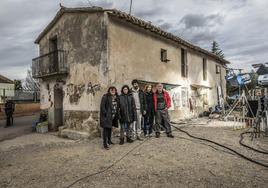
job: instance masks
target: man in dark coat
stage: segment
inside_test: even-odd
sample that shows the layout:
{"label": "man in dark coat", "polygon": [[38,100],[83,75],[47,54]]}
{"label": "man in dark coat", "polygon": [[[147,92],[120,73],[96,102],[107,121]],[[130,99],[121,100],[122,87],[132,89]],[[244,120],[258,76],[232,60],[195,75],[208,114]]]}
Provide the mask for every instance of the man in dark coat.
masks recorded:
{"label": "man in dark coat", "polygon": [[147,106],[144,92],[139,88],[139,85],[137,80],[133,80],[132,82],[132,86],[133,86],[131,90],[133,96],[135,101],[137,116],[137,121],[135,121],[133,125],[134,133],[134,134],[137,139],[138,140],[142,140],[140,137],[143,124],[142,126],[143,115],[144,117],[146,114]]}
{"label": "man in dark coat", "polygon": [[109,149],[109,145],[113,144],[111,140],[112,127],[118,127],[119,113],[119,97],[118,97],[116,88],[112,86],[113,87],[109,87],[107,94],[104,94],[101,101],[100,112],[100,125],[103,129],[103,144],[104,148],[108,150]]}
{"label": "man in dark coat", "polygon": [[134,121],[137,121],[137,116],[135,102],[133,97],[128,86],[126,85],[124,85],[121,90],[120,101],[120,144],[119,142],[120,145],[124,144],[125,136],[126,133],[126,141],[130,143],[134,142],[133,141],[131,138],[132,134],[132,128],[131,126]]}
{"label": "man in dark coat", "polygon": [[11,125],[13,125],[13,113],[15,109],[14,107],[14,103],[10,100],[7,100],[5,104],[5,108],[6,120],[6,124],[5,128]]}

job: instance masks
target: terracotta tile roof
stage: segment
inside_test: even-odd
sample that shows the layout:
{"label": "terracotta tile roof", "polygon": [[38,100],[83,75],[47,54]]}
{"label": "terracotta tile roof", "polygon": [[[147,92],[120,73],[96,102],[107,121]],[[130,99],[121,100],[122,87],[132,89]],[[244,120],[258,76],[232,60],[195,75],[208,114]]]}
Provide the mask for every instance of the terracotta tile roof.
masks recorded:
{"label": "terracotta tile roof", "polygon": [[0,83],[11,83],[9,84],[15,83],[13,81],[7,78],[2,75],[0,75]]}
{"label": "terracotta tile roof", "polygon": [[34,42],[38,44],[43,37],[53,26],[64,13],[68,12],[68,13],[89,12],[107,12],[110,16],[119,18],[137,26],[150,31],[162,37],[178,43],[188,48],[198,52],[202,54],[204,54],[214,59],[218,62],[224,65],[229,64],[230,64],[230,62],[202,48],[192,44],[189,42],[181,38],[170,33],[165,31],[158,27],[153,25],[149,22],[147,22],[138,18],[121,11],[114,9],[103,9],[100,7],[88,7],[70,8],[62,7],[57,13],[55,17],[41,33]]}

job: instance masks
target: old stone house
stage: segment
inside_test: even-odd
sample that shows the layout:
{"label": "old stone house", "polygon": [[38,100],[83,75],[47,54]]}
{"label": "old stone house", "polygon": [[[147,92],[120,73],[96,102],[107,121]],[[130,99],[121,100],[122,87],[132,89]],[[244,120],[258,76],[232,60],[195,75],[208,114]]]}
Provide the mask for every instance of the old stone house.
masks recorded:
{"label": "old stone house", "polygon": [[114,9],[108,10],[96,7],[74,8],[68,8],[62,7],[53,19],[41,33],[34,42],[39,45],[40,56],[32,60],[33,76],[41,81],[41,109],[48,112],[50,128],[55,129],[62,125],[69,130],[77,130],[86,132],[91,136],[97,134],[98,120],[98,115],[101,97],[110,85],[114,85],[119,89],[124,84],[130,84],[133,79],[138,79],[141,84],[162,82],[172,97],[172,108],[170,112],[172,117],[183,118],[195,116],[201,111],[217,104],[220,98],[225,96],[226,91],[224,75],[226,66],[229,62],[213,54],[182,39],[164,31],[148,22]]}

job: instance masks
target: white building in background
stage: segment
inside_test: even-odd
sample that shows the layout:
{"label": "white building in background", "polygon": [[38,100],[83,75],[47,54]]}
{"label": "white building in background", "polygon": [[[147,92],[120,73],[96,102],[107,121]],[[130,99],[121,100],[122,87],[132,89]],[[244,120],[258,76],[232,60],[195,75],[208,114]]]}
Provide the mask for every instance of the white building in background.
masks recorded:
{"label": "white building in background", "polygon": [[7,99],[13,97],[14,97],[15,94],[14,89],[15,85],[14,87],[14,82],[11,80],[1,75],[0,76],[0,104],[3,103],[4,103],[6,97]]}

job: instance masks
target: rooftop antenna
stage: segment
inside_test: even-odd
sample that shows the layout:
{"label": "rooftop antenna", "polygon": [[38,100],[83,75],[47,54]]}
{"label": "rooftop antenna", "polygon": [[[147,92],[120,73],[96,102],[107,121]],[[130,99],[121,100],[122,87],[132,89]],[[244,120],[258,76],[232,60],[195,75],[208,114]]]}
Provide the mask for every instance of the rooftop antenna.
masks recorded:
{"label": "rooftop antenna", "polygon": [[131,15],[132,5],[132,0],[130,0],[130,4],[129,15]]}

